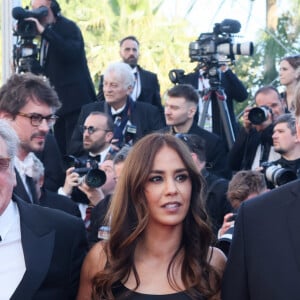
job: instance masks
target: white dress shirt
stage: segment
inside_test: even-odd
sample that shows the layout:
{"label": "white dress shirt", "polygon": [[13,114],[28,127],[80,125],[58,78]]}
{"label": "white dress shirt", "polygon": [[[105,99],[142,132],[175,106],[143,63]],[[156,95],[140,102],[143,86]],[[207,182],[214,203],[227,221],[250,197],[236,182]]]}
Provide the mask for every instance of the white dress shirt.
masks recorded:
{"label": "white dress shirt", "polygon": [[24,255],[22,246],[21,239],[20,216],[16,202],[10,201],[9,205],[0,217],[0,233],[2,240],[0,243],[0,300],[6,300],[10,298],[14,292],[21,281],[26,270]]}
{"label": "white dress shirt", "polygon": [[140,96],[141,90],[141,82],[139,73],[137,67],[135,67],[132,71],[134,75],[135,81],[135,82],[132,93],[131,94],[131,98],[134,100],[132,101],[136,101],[139,96]]}

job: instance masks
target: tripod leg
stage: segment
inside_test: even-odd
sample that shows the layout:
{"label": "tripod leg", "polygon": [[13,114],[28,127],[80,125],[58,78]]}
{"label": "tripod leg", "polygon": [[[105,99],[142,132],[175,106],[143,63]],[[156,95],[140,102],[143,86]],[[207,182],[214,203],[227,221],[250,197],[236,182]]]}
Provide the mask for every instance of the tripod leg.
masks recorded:
{"label": "tripod leg", "polygon": [[[218,94],[217,95],[218,105],[220,113],[227,142],[229,149],[231,149],[235,140],[235,136],[231,122],[229,115],[229,113],[226,100],[226,96],[223,91],[221,91],[222,95],[223,96],[219,97]],[[216,92],[218,93],[219,92],[220,94],[220,91]]]}
{"label": "tripod leg", "polygon": [[207,116],[209,106],[210,102],[210,100],[211,99],[207,100],[204,101],[200,99],[198,100],[201,101],[203,101],[203,106],[201,107],[203,107],[201,112],[201,116],[199,122],[198,121],[198,126],[202,128],[205,128],[205,124]]}

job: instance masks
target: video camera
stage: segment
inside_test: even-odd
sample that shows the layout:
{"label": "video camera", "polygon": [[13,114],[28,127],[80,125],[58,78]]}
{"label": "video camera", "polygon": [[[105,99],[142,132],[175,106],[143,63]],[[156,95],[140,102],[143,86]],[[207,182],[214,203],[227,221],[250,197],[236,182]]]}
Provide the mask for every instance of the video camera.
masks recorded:
{"label": "video camera", "polygon": [[277,187],[287,183],[296,179],[297,179],[297,175],[292,169],[286,168],[282,168],[282,166],[273,162],[264,162],[259,165],[263,168],[262,171],[264,174],[267,181],[267,182],[271,183],[274,187]]}
{"label": "video camera", "polygon": [[16,44],[14,46],[13,52],[14,66],[17,73],[32,72],[37,74],[41,73],[41,67],[38,60],[38,54],[39,50],[37,44],[33,40],[38,34],[35,22],[30,20],[24,20],[31,17],[40,20],[48,14],[48,9],[46,6],[42,6],[37,9],[31,10],[25,9],[21,7],[14,7],[12,10],[12,14],[13,18],[17,20],[16,29],[14,30],[14,34],[17,38]]}
{"label": "video camera", "polygon": [[[92,188],[96,188],[102,186],[106,181],[106,175],[104,171],[99,169],[98,162],[95,160],[83,160],[71,155],[68,155],[64,157],[64,162],[66,170],[67,169],[71,167],[75,167],[74,172],[78,173],[81,177],[82,179],[88,186]],[[89,165],[91,167],[86,167]]]}
{"label": "video camera", "polygon": [[[189,44],[189,56],[191,62],[200,62],[195,70],[204,69],[206,77],[208,77],[211,88],[214,89],[220,85],[219,71],[218,68],[229,60],[234,63],[235,59],[235,55],[252,55],[254,50],[254,46],[252,42],[234,43],[232,34],[240,32],[241,25],[238,20],[226,19],[219,23],[215,23],[213,32],[209,33],[202,33],[197,40]],[[182,79],[184,76],[184,70],[174,69],[169,72],[169,77],[172,83],[182,83]],[[228,57],[225,60],[224,57]]]}

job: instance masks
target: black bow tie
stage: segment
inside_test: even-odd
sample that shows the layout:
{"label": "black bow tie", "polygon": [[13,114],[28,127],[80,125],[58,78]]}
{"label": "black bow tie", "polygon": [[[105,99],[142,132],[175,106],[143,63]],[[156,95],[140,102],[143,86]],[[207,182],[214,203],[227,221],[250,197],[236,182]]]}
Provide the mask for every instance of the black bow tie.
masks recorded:
{"label": "black bow tie", "polygon": [[94,161],[100,162],[101,160],[101,155],[100,154],[93,156],[89,154],[88,157],[89,160]]}

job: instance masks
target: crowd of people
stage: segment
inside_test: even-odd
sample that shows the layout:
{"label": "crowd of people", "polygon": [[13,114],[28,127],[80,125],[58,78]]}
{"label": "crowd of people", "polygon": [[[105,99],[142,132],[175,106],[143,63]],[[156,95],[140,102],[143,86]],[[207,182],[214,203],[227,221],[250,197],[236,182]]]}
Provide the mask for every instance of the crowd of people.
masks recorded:
{"label": "crowd of people", "polygon": [[[280,94],[274,86],[261,86],[254,95],[255,105],[246,107],[240,121],[234,114],[234,101],[241,102],[248,99],[247,89],[227,65],[220,65],[220,83],[227,96],[229,119],[233,129],[234,141],[232,147],[228,142],[217,99],[212,96],[208,115],[203,117],[204,94],[209,85],[204,68],[186,75],[166,93],[163,104],[157,75],[138,65],[140,42],[132,34],[120,40],[120,62],[108,63],[95,90],[90,77],[84,51],[84,42],[80,31],[75,23],[62,16],[58,2],[54,0],[31,0],[32,9],[47,6],[48,14],[40,19],[32,18],[41,37],[40,62],[42,74],[14,74],[0,87],[0,280],[1,284],[0,299],[79,299],[193,299],[222,300],[298,299],[300,293],[299,286],[300,242],[298,233],[300,157],[300,55],[287,56],[280,60],[279,78],[286,91]],[[205,127],[199,120],[205,120]]]}

